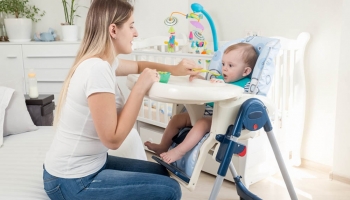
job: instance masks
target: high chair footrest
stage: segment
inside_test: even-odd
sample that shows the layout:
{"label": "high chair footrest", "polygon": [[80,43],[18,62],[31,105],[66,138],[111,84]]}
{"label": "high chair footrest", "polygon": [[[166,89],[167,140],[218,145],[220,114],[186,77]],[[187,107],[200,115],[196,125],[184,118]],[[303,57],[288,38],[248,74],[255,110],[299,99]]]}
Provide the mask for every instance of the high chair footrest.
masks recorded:
{"label": "high chair footrest", "polygon": [[181,170],[176,167],[169,164],[165,162],[160,158],[156,156],[152,156],[152,160],[153,159],[160,164],[167,168],[167,170],[168,170],[185,182],[188,183],[190,182],[190,177],[188,177],[188,175]]}

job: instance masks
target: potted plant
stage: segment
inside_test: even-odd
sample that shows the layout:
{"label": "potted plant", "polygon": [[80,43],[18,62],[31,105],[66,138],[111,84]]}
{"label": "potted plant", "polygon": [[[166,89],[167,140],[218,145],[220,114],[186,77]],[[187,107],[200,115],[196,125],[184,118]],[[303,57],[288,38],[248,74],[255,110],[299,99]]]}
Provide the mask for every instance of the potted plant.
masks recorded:
{"label": "potted plant", "polygon": [[45,11],[41,12],[39,8],[28,4],[29,0],[0,0],[0,7],[4,13],[14,17],[12,18],[8,18],[4,19],[5,26],[7,33],[10,42],[26,42],[31,40],[32,22],[36,22],[40,20],[40,16],[41,17],[45,15]]}
{"label": "potted plant", "polygon": [[77,9],[82,6],[77,5],[75,0],[71,0],[69,4],[67,0],[62,0],[63,7],[64,11],[65,19],[65,23],[61,23],[62,27],[62,33],[63,41],[77,41],[78,39],[78,27],[74,22],[75,17],[81,17],[75,13],[77,12]]}

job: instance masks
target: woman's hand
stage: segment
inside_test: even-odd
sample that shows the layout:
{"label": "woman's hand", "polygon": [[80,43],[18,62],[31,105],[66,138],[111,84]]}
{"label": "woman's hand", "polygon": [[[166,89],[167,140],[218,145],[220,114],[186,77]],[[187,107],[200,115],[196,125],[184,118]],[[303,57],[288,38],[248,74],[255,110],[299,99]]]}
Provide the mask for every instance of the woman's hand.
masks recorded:
{"label": "woman's hand", "polygon": [[143,95],[147,93],[150,88],[153,84],[155,82],[159,82],[160,78],[160,76],[155,69],[153,69],[145,68],[141,74],[140,75],[135,85],[136,88],[139,88]]}
{"label": "woman's hand", "polygon": [[224,83],[224,81],[220,79],[211,78],[210,81],[212,83]]}
{"label": "woman's hand", "polygon": [[176,76],[191,75],[197,75],[201,72],[196,72],[192,70],[195,69],[202,68],[196,64],[193,60],[185,59],[183,59],[180,63],[175,66],[171,68],[171,74]]}

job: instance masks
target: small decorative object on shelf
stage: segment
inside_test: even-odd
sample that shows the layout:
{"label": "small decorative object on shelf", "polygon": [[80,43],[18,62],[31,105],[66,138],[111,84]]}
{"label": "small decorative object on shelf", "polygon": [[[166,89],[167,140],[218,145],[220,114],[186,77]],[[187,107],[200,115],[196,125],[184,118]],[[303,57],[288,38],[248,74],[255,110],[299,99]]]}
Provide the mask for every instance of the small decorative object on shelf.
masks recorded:
{"label": "small decorative object on shelf", "polygon": [[41,94],[36,98],[34,99],[29,97],[28,95],[25,95],[27,109],[31,117],[34,124],[38,126],[52,126],[53,120],[53,110],[55,109],[55,105],[53,101],[54,99],[54,95],[52,94]]}
{"label": "small decorative object on shelf", "polygon": [[55,40],[57,36],[55,32],[52,28],[49,28],[48,32],[43,32],[34,34],[34,40],[37,41],[41,41],[46,42],[55,41]]}
{"label": "small decorative object on shelf", "polygon": [[37,98],[39,96],[38,91],[37,83],[36,74],[33,69],[30,69],[29,73],[28,74],[29,91],[29,97],[32,98]]}

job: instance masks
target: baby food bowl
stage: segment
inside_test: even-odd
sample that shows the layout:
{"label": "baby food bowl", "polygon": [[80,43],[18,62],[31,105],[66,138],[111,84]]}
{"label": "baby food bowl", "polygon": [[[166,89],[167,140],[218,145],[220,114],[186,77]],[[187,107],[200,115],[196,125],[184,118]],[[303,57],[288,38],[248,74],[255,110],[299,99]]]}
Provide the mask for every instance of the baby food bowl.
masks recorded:
{"label": "baby food bowl", "polygon": [[158,71],[159,76],[160,74],[160,78],[159,82],[164,83],[168,83],[171,73],[169,72]]}

